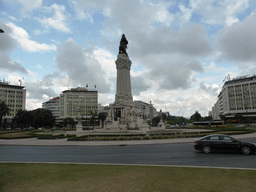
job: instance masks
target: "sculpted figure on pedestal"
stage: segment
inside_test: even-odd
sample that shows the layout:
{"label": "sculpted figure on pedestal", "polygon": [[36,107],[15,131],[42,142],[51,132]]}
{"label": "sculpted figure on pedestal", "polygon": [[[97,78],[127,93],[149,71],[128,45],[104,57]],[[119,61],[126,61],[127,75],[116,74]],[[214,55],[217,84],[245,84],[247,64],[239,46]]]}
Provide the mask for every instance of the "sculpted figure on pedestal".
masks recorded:
{"label": "sculpted figure on pedestal", "polygon": [[128,55],[126,51],[128,42],[124,34],[123,34],[121,39],[120,42],[119,50],[119,54],[124,53],[128,56]]}

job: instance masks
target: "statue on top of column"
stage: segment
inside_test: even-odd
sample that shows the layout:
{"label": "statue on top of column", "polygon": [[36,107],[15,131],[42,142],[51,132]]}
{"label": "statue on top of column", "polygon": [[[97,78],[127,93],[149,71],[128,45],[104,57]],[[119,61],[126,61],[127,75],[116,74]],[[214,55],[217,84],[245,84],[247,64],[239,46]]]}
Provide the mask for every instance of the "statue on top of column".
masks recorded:
{"label": "statue on top of column", "polygon": [[120,42],[119,50],[119,54],[124,53],[128,56],[128,55],[126,51],[128,42],[124,34],[123,34],[121,39]]}

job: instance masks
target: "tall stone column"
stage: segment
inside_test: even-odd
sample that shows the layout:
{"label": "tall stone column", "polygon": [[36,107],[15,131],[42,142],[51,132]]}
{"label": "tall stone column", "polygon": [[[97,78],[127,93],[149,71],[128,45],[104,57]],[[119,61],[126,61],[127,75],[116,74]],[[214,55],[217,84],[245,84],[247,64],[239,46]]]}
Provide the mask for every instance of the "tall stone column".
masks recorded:
{"label": "tall stone column", "polygon": [[119,54],[118,53],[118,57],[116,61],[115,60],[117,72],[116,90],[115,101],[115,105],[133,105],[133,99],[131,90],[131,86],[130,73],[131,63],[132,63],[127,55],[123,53]]}

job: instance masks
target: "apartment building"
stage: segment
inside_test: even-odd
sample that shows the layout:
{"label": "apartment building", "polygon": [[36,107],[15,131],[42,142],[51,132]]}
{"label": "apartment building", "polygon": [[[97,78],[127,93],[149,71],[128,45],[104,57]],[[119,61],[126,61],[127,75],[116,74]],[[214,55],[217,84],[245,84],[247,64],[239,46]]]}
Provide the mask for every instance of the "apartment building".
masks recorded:
{"label": "apartment building", "polygon": [[71,117],[75,119],[80,116],[80,117],[87,118],[91,117],[91,111],[96,112],[97,112],[98,108],[98,92],[95,90],[89,90],[83,87],[78,87],[76,88],[71,88],[73,89],[63,91],[61,95],[60,96],[60,119],[64,119],[68,117]]}
{"label": "apartment building", "polygon": [[4,119],[2,120],[7,119],[7,122],[10,122],[13,117],[15,116],[17,111],[20,110],[25,110],[26,102],[26,91],[23,86],[16,85],[12,85],[8,82],[2,81],[0,81],[0,101],[4,101],[10,108],[10,114],[2,118]]}
{"label": "apartment building", "polygon": [[53,98],[48,101],[43,103],[42,106],[43,109],[47,109],[51,111],[54,118],[55,118],[56,122],[60,122],[60,97],[56,97],[54,98]]}
{"label": "apartment building", "polygon": [[227,118],[234,118],[235,114],[240,114],[244,116],[244,117],[248,117],[252,118],[256,120],[256,76],[254,75],[252,76],[243,76],[232,79],[225,82],[219,95],[218,94],[218,99],[212,109],[212,115],[214,120],[219,120],[221,115],[223,115]]}

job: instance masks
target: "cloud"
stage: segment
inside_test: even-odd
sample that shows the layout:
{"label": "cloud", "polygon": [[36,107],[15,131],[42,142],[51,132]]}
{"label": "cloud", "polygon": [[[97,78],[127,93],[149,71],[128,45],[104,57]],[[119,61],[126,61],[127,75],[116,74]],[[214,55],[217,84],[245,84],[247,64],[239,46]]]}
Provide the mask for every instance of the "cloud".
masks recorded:
{"label": "cloud", "polygon": [[109,92],[110,88],[110,84],[107,83],[106,75],[98,61],[95,59],[94,50],[95,49],[93,45],[85,50],[82,45],[78,44],[71,38],[64,43],[60,45],[57,49],[57,55],[55,59],[56,65],[61,72],[65,72],[71,80],[82,86],[86,86],[88,84],[90,88],[94,88],[95,84],[99,90],[103,93]]}
{"label": "cloud", "polygon": [[155,54],[157,55],[147,57],[137,61],[143,64],[146,72],[142,74],[144,79],[149,82],[149,79],[154,80],[157,85],[153,85],[156,87],[167,90],[180,89],[178,88],[184,89],[188,89],[196,80],[193,73],[200,73],[204,71],[202,63],[198,60],[185,57],[181,54]]}
{"label": "cloud", "polygon": [[256,14],[252,14],[247,18],[244,21],[235,23],[234,24],[219,31],[217,41],[217,45],[218,49],[222,52],[224,58],[231,61],[244,62],[251,62],[256,60],[256,32],[255,34],[256,28]]}
{"label": "cloud", "polygon": [[210,0],[206,1],[196,0],[192,0],[189,2],[189,6],[194,14],[195,13],[202,15],[201,22],[206,23],[210,25],[225,25],[229,26],[238,21],[237,16],[248,8],[250,0],[244,0],[236,1],[224,0],[220,1]]}
{"label": "cloud", "polygon": [[[177,29],[169,26],[174,18],[172,14],[167,15],[168,21],[155,17],[161,9],[154,9],[156,4],[151,5],[144,2],[135,1],[131,4],[127,2],[120,1],[115,4],[108,4],[109,14],[106,18],[102,32],[103,38],[103,44],[108,51],[115,52],[117,53],[120,39],[122,33],[125,33],[129,42],[127,51],[132,61],[136,65],[143,66],[143,70],[147,71],[143,77],[147,82],[151,77],[157,82],[156,87],[167,90],[170,89],[188,89],[192,84],[195,81],[194,72],[203,72],[202,64],[198,58],[203,57],[207,57],[213,50],[208,39],[206,29],[203,25],[194,23],[187,24]],[[104,6],[99,6],[98,9],[103,10]],[[139,94],[139,88],[134,93]],[[144,85],[145,89],[149,85]]]}
{"label": "cloud", "polygon": [[25,13],[29,11],[33,11],[32,10],[40,8],[42,5],[43,0],[3,0],[1,1],[13,4],[20,3],[18,4],[22,5],[22,13]]}
{"label": "cloud", "polygon": [[4,30],[5,32],[1,34],[0,35],[0,68],[9,72],[14,72],[14,71],[18,72],[27,73],[29,72],[19,63],[15,61],[12,61],[11,57],[10,56],[11,51],[17,46],[17,41],[9,34],[12,32],[12,28],[10,27],[0,20],[0,28]]}
{"label": "cloud", "polygon": [[0,64],[0,68],[3,69],[7,70],[9,72],[14,72],[12,71],[21,72],[27,74],[28,74],[28,71],[19,63],[15,61],[12,61],[10,57],[6,52],[2,51],[2,53],[0,50],[0,59],[1,57]]}
{"label": "cloud", "polygon": [[166,111],[170,112],[171,115],[175,115],[189,117],[197,111],[199,111],[202,115],[204,112],[202,109],[206,110],[205,111],[205,115],[208,115],[206,111],[210,111],[217,99],[217,96],[211,93],[201,89],[200,87],[195,87],[193,88],[181,91],[173,90],[157,90],[159,91],[152,93],[154,92],[149,91],[141,92],[139,96],[134,96],[134,100],[141,100],[148,103],[152,101],[153,106],[158,110],[162,109],[162,111]]}
{"label": "cloud", "polygon": [[35,41],[30,40],[30,36],[28,34],[23,28],[19,27],[12,23],[9,23],[6,25],[12,29],[12,32],[11,37],[17,41],[21,46],[21,47],[27,51],[31,52],[40,51],[45,51],[56,50],[56,46],[55,45],[51,45],[43,44],[38,43]]}
{"label": "cloud", "polygon": [[0,29],[3,29],[4,31],[4,33],[1,33],[0,36],[0,51],[7,51],[11,50],[16,47],[17,43],[10,35],[11,31],[12,33],[12,28],[7,25],[2,21],[0,19]]}
{"label": "cloud", "polygon": [[72,32],[71,31],[68,27],[66,22],[67,20],[67,12],[65,11],[65,7],[64,5],[60,5],[54,4],[50,6],[52,7],[44,7],[43,11],[44,10],[47,12],[54,12],[54,13],[53,17],[51,17],[45,18],[47,17],[41,18],[37,18],[38,21],[46,28],[53,28],[56,30],[68,33]]}
{"label": "cloud", "polygon": [[57,93],[50,87],[46,87],[44,86],[44,82],[37,80],[39,81],[33,82],[26,82],[25,87],[26,85],[27,93],[28,93],[27,98],[30,99],[37,99],[41,100],[46,98],[48,99],[57,95]]}
{"label": "cloud", "polygon": [[107,3],[111,3],[114,1],[110,0],[89,0],[85,1],[81,0],[70,0],[71,4],[73,7],[76,13],[77,18],[81,20],[87,20],[91,23],[95,22],[94,21],[93,16],[94,12],[105,8],[107,9]]}
{"label": "cloud", "polygon": [[142,92],[147,90],[151,87],[145,83],[145,79],[142,77],[131,77],[131,78],[132,94],[135,95],[139,95],[141,91]]}
{"label": "cloud", "polygon": [[200,88],[206,92],[211,93],[216,96],[218,95],[220,90],[219,86],[215,84],[211,85],[207,85],[206,83],[202,82],[201,81]]}

